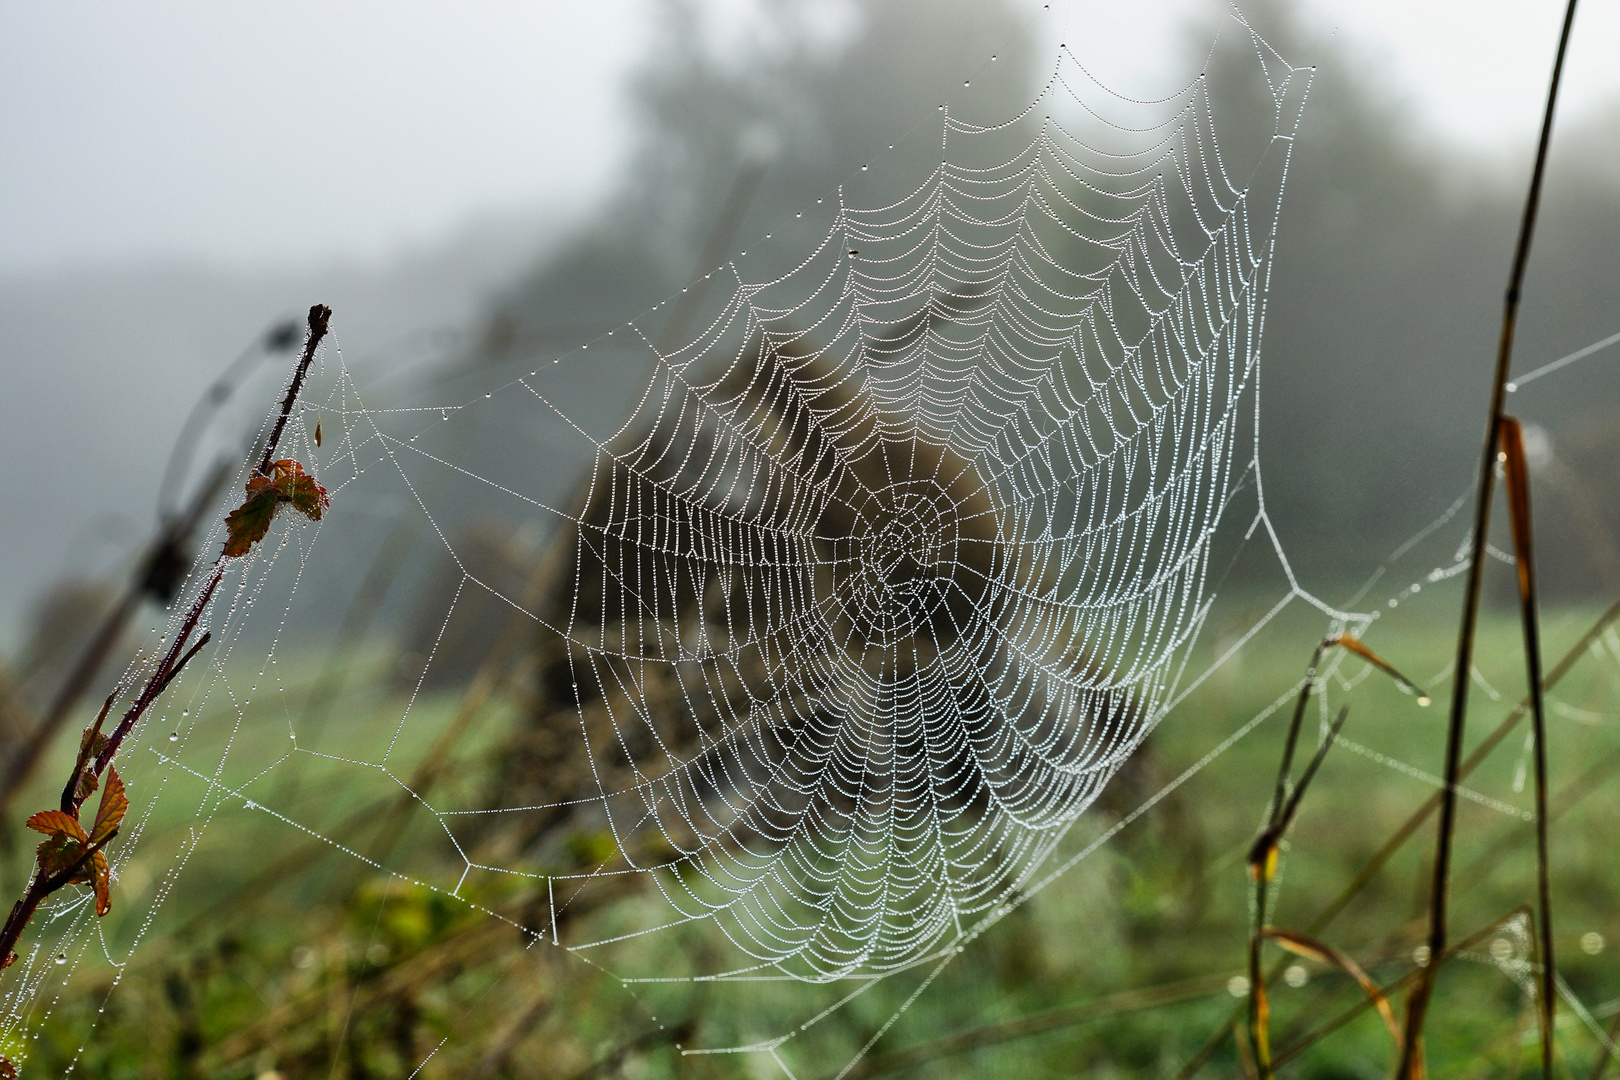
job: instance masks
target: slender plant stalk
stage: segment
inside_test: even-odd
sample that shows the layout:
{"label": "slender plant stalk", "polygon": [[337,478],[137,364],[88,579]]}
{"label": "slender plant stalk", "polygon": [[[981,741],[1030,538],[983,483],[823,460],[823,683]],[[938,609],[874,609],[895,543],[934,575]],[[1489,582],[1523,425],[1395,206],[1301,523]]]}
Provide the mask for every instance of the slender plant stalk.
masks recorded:
{"label": "slender plant stalk", "polygon": [[1252,922],[1248,945],[1247,966],[1249,983],[1247,1017],[1249,1042],[1254,1057],[1255,1071],[1261,1080],[1269,1080],[1271,1069],[1268,1038],[1269,1006],[1262,967],[1262,948],[1270,881],[1275,869],[1279,827],[1288,797],[1287,789],[1304,715],[1328,641],[1324,640],[1316,646],[1306,671],[1287,732],[1267,821],[1250,852],[1249,867],[1254,883]]}
{"label": "slender plant stalk", "polygon": [[1324,654],[1329,648],[1340,647],[1358,656],[1390,676],[1405,689],[1419,695],[1419,704],[1428,705],[1428,697],[1409,679],[1357,639],[1340,634],[1324,638],[1314,650],[1290,720],[1267,821],[1251,847],[1248,858],[1249,870],[1254,883],[1254,908],[1248,947],[1248,1032],[1259,1080],[1270,1080],[1273,1071],[1269,1040],[1269,1004],[1262,964],[1270,881],[1275,873],[1280,843],[1294,820],[1307,787],[1342,729],[1348,710],[1343,708],[1290,794],[1289,784],[1306,707]]}
{"label": "slender plant stalk", "polygon": [[[1438,958],[1446,953],[1448,885],[1456,811],[1456,791],[1463,751],[1466,712],[1494,482],[1494,473],[1520,299],[1541,196],[1556,104],[1577,1],[1568,0],[1550,83],[1533,170],[1506,293],[1491,398],[1491,404],[1479,473],[1469,566],[1454,674],[1454,686],[1447,734],[1444,776],[1430,903],[1429,957]],[[1397,1077],[1418,1080],[1422,1070],[1420,1042],[1439,963],[1430,963],[1416,984],[1407,1002],[1406,1035]]]}
{"label": "slender plant stalk", "polygon": [[[1319,911],[1308,927],[1307,933],[1318,934],[1337,919],[1359,893],[1418,830],[1439,807],[1441,796],[1438,792],[1421,804],[1365,863],[1339,894]],[[1606,629],[1620,619],[1620,601],[1616,601],[1587,628],[1546,675],[1541,684],[1542,693],[1548,692],[1566,677]],[[1461,765],[1460,779],[1466,778],[1495,750],[1529,712],[1531,700],[1526,695],[1472,751]],[[1175,1075],[1175,1080],[1189,1080],[1198,1074],[1231,1033],[1231,1028],[1223,1023]],[[1269,983],[1282,968],[1279,964],[1268,976]],[[1275,1064],[1281,1064],[1285,1057],[1280,1054]]]}
{"label": "slender plant stalk", "polygon": [[165,522],[150,543],[122,597],[107,616],[49,706],[8,765],[0,782],[0,816],[4,815],[12,798],[28,783],[45,752],[93,682],[145,596],[158,596],[156,575],[161,566],[177,564],[183,567],[190,538],[228,479],[228,472],[221,466],[199,488],[185,514]]}
{"label": "slender plant stalk", "polygon": [[1534,750],[1539,929],[1541,960],[1541,989],[1538,1013],[1541,1023],[1543,1080],[1552,1078],[1554,1017],[1556,1006],[1556,973],[1551,922],[1547,741],[1540,654],[1538,609],[1529,479],[1521,425],[1514,417],[1503,416],[1501,449],[1514,543],[1530,695]]}
{"label": "slender plant stalk", "polygon": [[[1276,1054],[1275,1067],[1279,1068],[1295,1060],[1308,1049],[1377,1005],[1377,1000],[1370,995],[1313,1030]],[[1471,949],[1498,931],[1513,919],[1527,915],[1528,909],[1523,906],[1491,922],[1473,933],[1453,943],[1440,962],[1448,962],[1463,952]],[[1418,981],[1426,971],[1438,965],[1432,962],[1426,967],[1415,968],[1388,985],[1381,988],[1380,996],[1387,999],[1400,990]]]}
{"label": "slender plant stalk", "polygon": [[269,475],[273,455],[318,347],[328,331],[331,309],[325,305],[317,304],[311,307],[308,314],[308,333],[302,354],[280,408],[279,414],[264,450],[258,469],[259,474]]}
{"label": "slender plant stalk", "polygon": [[[83,803],[98,784],[81,784],[86,776],[100,782],[125,740],[152,705],[209,640],[207,631],[186,649],[224,575],[227,563],[223,556],[217,560],[209,580],[187,609],[170,647],[148,677],[134,701],[99,751],[93,751],[94,741],[118,693],[111,695],[82,747],[64,787],[61,803],[62,811],[76,818]],[[86,849],[71,867],[49,876],[40,863],[23,897],[16,903],[0,932],[0,965],[13,955],[19,938],[43,901],[68,884],[116,834],[116,829]],[[270,463],[316,351],[326,333],[331,312],[325,305],[314,305],[308,314],[309,336],[266,447],[258,472],[268,475]]]}

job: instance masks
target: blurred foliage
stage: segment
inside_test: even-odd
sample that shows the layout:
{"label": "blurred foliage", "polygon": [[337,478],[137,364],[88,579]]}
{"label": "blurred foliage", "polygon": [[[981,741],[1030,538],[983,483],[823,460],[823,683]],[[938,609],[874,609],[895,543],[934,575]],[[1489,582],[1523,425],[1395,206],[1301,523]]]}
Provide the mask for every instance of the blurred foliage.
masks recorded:
{"label": "blurred foliage", "polygon": [[[441,633],[448,658],[413,709],[414,731],[443,731],[497,640],[499,605],[485,595],[443,625],[453,581],[413,548],[405,511],[376,530],[399,541],[354,544],[334,557],[332,609],[357,594],[335,648],[299,659],[288,646],[302,747],[333,755],[271,767],[286,740],[236,751],[266,773],[280,810],[403,879],[257,814],[225,813],[196,840],[197,802],[168,799],[116,884],[109,953],[145,939],[126,969],[87,949],[35,1019],[25,1074],[132,1077],[505,1077],[746,1077],[780,1075],[766,1055],[679,1055],[677,1046],[735,1045],[784,1034],[849,988],[774,983],[625,985],[612,976],[614,950],[577,955],[519,930],[551,926],[545,875],[596,868],[620,855],[616,841],[588,818],[560,820],[538,844],[470,833],[534,877],[466,873],[453,896],[412,882],[458,878],[467,868],[446,828],[401,797],[398,777],[337,769],[387,741]],[[1284,204],[1262,381],[1267,502],[1300,571],[1335,587],[1359,579],[1460,490],[1473,456],[1520,184],[1411,136],[1396,102],[1273,4],[1252,15],[1285,56],[1319,66]],[[668,296],[706,269],[695,262],[740,174],[762,166],[766,176],[740,227],[761,229],[812,203],[944,98],[942,78],[996,41],[1003,73],[978,102],[987,113],[1010,112],[1044,76],[1024,25],[1002,4],[900,0],[855,4],[853,21],[805,29],[805,5],[783,5],[722,49],[694,6],[672,0],[658,7],[664,35],[635,91],[644,120],[644,150],[610,208],[491,305],[479,342],[444,379],[488,383],[491,370],[581,341]],[[1281,725],[1268,724],[1148,809],[1089,859],[986,932],[876,1042],[852,1075],[961,1076],[1169,1076],[1233,1015],[1227,979],[1241,972],[1249,911],[1243,858],[1268,799]],[[1563,974],[1602,1023],[1619,1010],[1620,979],[1599,939],[1620,942],[1613,846],[1616,666],[1594,656],[1560,692],[1554,775],[1569,796],[1554,834]],[[1570,600],[1618,590],[1619,369],[1611,365],[1513,402],[1547,437],[1534,469],[1548,594]],[[1561,136],[1519,352],[1530,366],[1615,331],[1620,186],[1603,170],[1612,117]],[[1297,680],[1321,625],[1286,618],[1205,683],[1128,764],[1069,840],[1077,848],[1139,808]],[[1284,859],[1277,923],[1304,927],[1431,788],[1408,773],[1346,750],[1330,756]],[[1530,1003],[1490,946],[1446,972],[1428,1045],[1437,1076],[1511,1075],[1534,1059]],[[439,797],[477,799],[512,768],[511,734],[554,689],[532,667],[472,711],[478,726],[449,756],[414,734],[398,750]],[[1424,839],[1377,877],[1325,935],[1383,981],[1407,972],[1422,932]],[[1496,920],[1530,895],[1529,825],[1465,802],[1456,921],[1460,933]],[[876,986],[781,1051],[800,1079],[835,1074],[917,988],[899,977]],[[1438,770],[1440,720],[1376,682],[1355,690],[1348,737],[1420,771]],[[577,474],[536,432],[490,423],[453,454],[466,468],[536,491],[567,492]],[[545,545],[529,523],[490,520],[470,505],[452,525],[478,572],[515,594]],[[1308,963],[1276,992],[1278,1046],[1361,999],[1346,979]],[[1302,1077],[1385,1075],[1388,1037],[1369,1012],[1291,1066]],[[55,671],[103,597],[66,588],[41,608],[40,631],[19,672]],[[1379,650],[1409,672],[1444,670],[1450,612],[1433,608],[1379,637]],[[649,900],[631,878],[594,905],[561,908],[565,941],[636,924]],[[687,975],[717,946],[696,927],[621,944]],[[1222,648],[1275,598],[1247,596],[1240,567],[1205,646]],[[1510,738],[1476,786],[1512,800],[1517,742]],[[1518,672],[1511,616],[1491,616],[1495,670]],[[1593,1043],[1566,1009],[1563,1045],[1574,1069],[1589,1068]],[[189,842],[198,845],[173,896],[159,864]],[[246,731],[276,730],[288,717],[269,705],[245,712]],[[1592,611],[1572,607],[1547,634],[1556,649]],[[1228,1040],[1206,1075],[1235,1075],[1240,1065]],[[601,416],[615,416],[614,386],[589,388]],[[1253,109],[1217,101],[1217,119],[1240,126]],[[386,639],[365,639],[379,609]],[[350,572],[377,554],[379,573]]]}

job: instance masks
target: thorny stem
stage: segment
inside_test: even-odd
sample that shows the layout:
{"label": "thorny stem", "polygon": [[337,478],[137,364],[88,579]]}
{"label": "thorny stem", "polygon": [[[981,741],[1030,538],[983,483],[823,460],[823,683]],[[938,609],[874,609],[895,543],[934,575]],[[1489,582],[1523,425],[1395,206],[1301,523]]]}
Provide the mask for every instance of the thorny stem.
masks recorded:
{"label": "thorny stem", "polygon": [[166,604],[171,597],[162,596],[156,571],[170,559],[183,566],[185,548],[203,515],[222,489],[229,471],[222,465],[200,486],[184,515],[167,521],[152,540],[122,598],[110,612],[48,708],[8,766],[0,783],[0,814],[28,780],[84,692],[89,688],[144,596],[154,596]]}
{"label": "thorny stem", "polygon": [[[1536,156],[1507,289],[1491,398],[1491,407],[1480,467],[1468,573],[1454,675],[1436,853],[1431,890],[1429,956],[1436,959],[1446,953],[1448,885],[1456,811],[1456,790],[1462,758],[1466,710],[1494,482],[1494,471],[1521,292],[1540,200],[1557,98],[1577,1],[1568,0],[1550,83]],[[1438,965],[1431,962],[1417,982],[1407,1004],[1406,1036],[1396,1077],[1414,1080],[1421,1069],[1419,1045]]]}
{"label": "thorny stem", "polygon": [[[63,793],[63,810],[76,817],[88,793],[79,796],[80,781],[87,769],[99,781],[111,764],[124,740],[177,675],[211,638],[207,630],[190,649],[183,653],[224,576],[227,563],[222,555],[216,562],[208,582],[187,609],[170,648],[149,676],[137,697],[92,762],[88,761],[88,748],[81,750]],[[12,954],[16,942],[41,903],[50,895],[64,886],[116,834],[116,830],[91,847],[71,867],[51,878],[37,872],[25,896],[15,904],[0,934],[0,963]],[[308,318],[309,330],[306,344],[266,446],[259,471],[266,474],[319,342],[326,334],[331,313],[328,307],[318,304],[311,307]],[[109,698],[94,726],[88,745],[92,744],[117,694]]]}
{"label": "thorny stem", "polygon": [[4,964],[13,954],[22,933],[43,901],[68,883],[83,870],[90,860],[116,836],[118,830],[114,829],[99,841],[88,847],[74,863],[54,876],[46,877],[41,870],[36,873],[28,891],[14,906],[4,925],[0,930],[0,966]]}

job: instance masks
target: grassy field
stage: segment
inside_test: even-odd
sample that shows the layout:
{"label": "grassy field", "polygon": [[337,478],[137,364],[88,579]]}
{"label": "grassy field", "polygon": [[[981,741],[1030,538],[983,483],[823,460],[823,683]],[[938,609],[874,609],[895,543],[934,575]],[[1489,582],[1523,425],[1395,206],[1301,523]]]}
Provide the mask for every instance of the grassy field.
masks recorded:
{"label": "grassy field", "polygon": [[[1066,838],[1053,862],[1063,861],[1156,797],[1103,845],[986,930],[912,1000],[929,967],[881,981],[807,1029],[799,1026],[863,984],[620,982],[617,971],[655,969],[675,978],[708,968],[727,946],[705,923],[582,953],[537,943],[520,928],[545,930],[552,910],[543,879],[467,870],[465,819],[434,817],[406,792],[460,701],[454,692],[408,703],[383,687],[384,657],[363,658],[325,727],[298,729],[309,687],[291,674],[260,699],[251,671],[226,680],[248,703],[238,712],[219,688],[167,735],[129,758],[127,771],[141,828],[136,856],[121,865],[112,914],[49,970],[61,923],[35,922],[47,985],[30,1019],[25,1075],[57,1076],[77,1057],[77,1074],[104,1077],[408,1076],[562,1077],[760,1077],[785,1075],[772,1053],[683,1054],[675,1049],[749,1045],[792,1033],[775,1054],[799,1079],[835,1075],[899,1012],[848,1076],[1173,1076],[1239,1009],[1251,898],[1244,857],[1267,807],[1293,690],[1322,628],[1321,616],[1296,604],[1180,703]],[[1271,923],[1320,934],[1385,984],[1410,972],[1423,934],[1433,827],[1425,827],[1324,926],[1318,918],[1402,822],[1437,790],[1454,604],[1449,595],[1376,624],[1367,641],[1442,703],[1429,709],[1351,656],[1332,666],[1306,731],[1345,703],[1352,713],[1289,838]],[[1552,696],[1555,933],[1562,976],[1599,1026],[1617,1012],[1620,861],[1612,854],[1620,749],[1613,709],[1620,641],[1611,637],[1586,654]],[[1443,969],[1427,1044],[1435,1077],[1509,1076],[1536,1068],[1528,922],[1502,924]],[[1456,939],[1489,926],[1533,899],[1534,859],[1521,726],[1468,781],[1460,818],[1452,924]],[[1342,973],[1276,952],[1274,1045],[1284,1050],[1365,998]],[[1485,622],[1470,731],[1474,743],[1511,711],[1524,685],[1514,613],[1496,609]],[[1285,1067],[1295,1076],[1383,1076],[1393,1064],[1390,1036],[1366,1009]],[[520,705],[505,699],[487,708],[426,796],[439,809],[479,805],[481,781]],[[598,937],[649,918],[656,900],[633,879],[607,900],[564,921],[564,942]],[[603,837],[582,831],[523,866],[537,875],[576,872],[604,858]],[[1590,1071],[1599,1044],[1577,1012],[1561,1004],[1559,1049],[1572,1076]],[[1598,615],[1597,608],[1551,611],[1545,626],[1549,667]],[[1273,598],[1222,600],[1232,628],[1247,625]],[[1205,1076],[1240,1073],[1239,1051],[1228,1037],[1210,1059]],[[1187,772],[1268,708],[1273,712],[1195,772]],[[8,883],[19,882],[27,845],[14,841]],[[1225,644],[1218,619],[1204,637]]]}

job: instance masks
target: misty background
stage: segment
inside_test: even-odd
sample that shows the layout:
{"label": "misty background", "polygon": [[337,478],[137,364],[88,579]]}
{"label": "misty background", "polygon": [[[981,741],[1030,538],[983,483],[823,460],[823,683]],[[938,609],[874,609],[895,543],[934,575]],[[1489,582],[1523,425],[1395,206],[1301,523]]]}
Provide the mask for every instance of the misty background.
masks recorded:
{"label": "misty background", "polygon": [[[1,646],[24,659],[67,654],[64,625],[81,625],[127,576],[153,526],[170,446],[193,405],[239,356],[249,373],[204,439],[208,452],[234,444],[286,378],[286,355],[252,353],[266,331],[318,300],[334,307],[335,342],[372,402],[444,401],[621,325],[829,191],[936,109],[994,52],[998,71],[973,97],[982,116],[1009,115],[1035,94],[1061,42],[1115,90],[1143,97],[1168,93],[1196,74],[1227,9],[1193,0],[1137,5],[911,0],[652,0],[635,4],[392,8],[384,19],[358,5],[262,4],[220,9],[7,6],[0,22],[0,400]],[[1260,386],[1267,505],[1306,588],[1343,603],[1396,545],[1441,513],[1471,480],[1505,278],[1557,26],[1558,4],[1266,2],[1242,11],[1292,63],[1317,66],[1282,212]],[[1594,6],[1580,14],[1526,299],[1515,370],[1526,371],[1620,330],[1620,73],[1604,60],[1620,42],[1620,15]],[[1512,404],[1533,425],[1549,590],[1555,598],[1620,589],[1616,349],[1527,387]],[[546,432],[491,427],[457,452],[472,471],[525,470],[536,493],[567,489],[576,464],[547,454]],[[637,369],[627,360],[611,379],[586,379],[573,390],[602,423],[617,412]],[[441,580],[402,572],[389,610],[442,612]],[[371,547],[323,544],[324,581],[353,588]],[[454,526],[498,563],[514,538],[469,506]],[[356,507],[370,538],[387,534],[388,507]],[[879,163],[888,176],[911,177],[918,163],[903,150]],[[1242,122],[1248,103],[1216,101],[1216,121]],[[408,619],[389,624],[407,648]]]}

